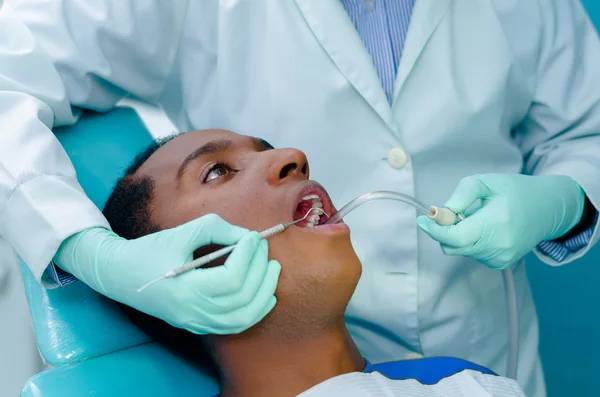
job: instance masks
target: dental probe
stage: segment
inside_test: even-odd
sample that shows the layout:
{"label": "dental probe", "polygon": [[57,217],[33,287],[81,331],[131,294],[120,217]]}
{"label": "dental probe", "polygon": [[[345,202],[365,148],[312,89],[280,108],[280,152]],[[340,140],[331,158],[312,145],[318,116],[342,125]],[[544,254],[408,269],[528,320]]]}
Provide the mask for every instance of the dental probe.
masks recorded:
{"label": "dental probe", "polygon": [[[201,257],[168,272],[162,276],[151,281],[139,288],[137,292],[141,292],[150,286],[162,280],[178,276],[189,271],[202,267],[213,261],[230,253],[234,250],[237,245],[237,243],[223,248]],[[297,220],[287,223],[282,223],[274,226],[259,233],[260,239],[265,239],[282,232],[291,226],[306,219],[312,211],[317,211],[322,215],[330,216],[321,208],[316,208],[314,207],[309,209],[303,217]]]}

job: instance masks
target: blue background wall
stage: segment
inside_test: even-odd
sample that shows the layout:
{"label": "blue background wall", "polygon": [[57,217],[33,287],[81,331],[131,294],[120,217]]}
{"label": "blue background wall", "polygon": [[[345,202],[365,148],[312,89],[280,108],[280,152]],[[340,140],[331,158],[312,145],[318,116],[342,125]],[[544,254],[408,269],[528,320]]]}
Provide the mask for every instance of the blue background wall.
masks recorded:
{"label": "blue background wall", "polygon": [[[544,369],[549,397],[568,396],[579,397],[600,396],[600,245],[597,245],[586,257],[565,266],[554,268],[542,264],[532,255],[528,262],[528,273],[540,322],[540,353]],[[600,0],[581,0],[599,31],[600,29]],[[597,76],[600,78],[600,69]]]}

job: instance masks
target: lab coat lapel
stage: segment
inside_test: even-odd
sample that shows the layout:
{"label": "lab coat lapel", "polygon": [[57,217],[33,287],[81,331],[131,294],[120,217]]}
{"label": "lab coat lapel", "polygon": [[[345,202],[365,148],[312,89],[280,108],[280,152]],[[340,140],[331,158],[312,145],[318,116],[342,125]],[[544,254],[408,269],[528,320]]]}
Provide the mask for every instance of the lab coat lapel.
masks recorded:
{"label": "lab coat lapel", "polygon": [[397,98],[402,88],[410,73],[416,64],[420,55],[437,27],[446,13],[450,4],[451,0],[416,0],[411,17],[410,23],[405,42],[394,86],[393,100],[392,104],[397,103]]}
{"label": "lab coat lapel", "polygon": [[366,101],[372,107],[388,126],[392,124],[391,109],[371,57],[363,43],[356,29],[339,0],[295,0],[300,11],[316,38],[340,71]]}

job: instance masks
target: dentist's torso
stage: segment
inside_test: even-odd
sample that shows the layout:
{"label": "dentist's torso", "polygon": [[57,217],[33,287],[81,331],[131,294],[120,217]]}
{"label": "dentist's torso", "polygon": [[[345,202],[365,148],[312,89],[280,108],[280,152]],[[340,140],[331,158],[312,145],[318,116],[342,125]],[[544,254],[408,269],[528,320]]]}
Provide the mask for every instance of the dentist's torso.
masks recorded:
{"label": "dentist's torso", "polygon": [[[324,185],[338,208],[362,193],[377,190],[394,190],[414,196],[428,204],[442,205],[462,177],[479,173],[516,173],[521,171],[523,155],[510,132],[525,116],[532,101],[534,44],[530,47],[514,48],[521,42],[507,26],[520,6],[503,5],[500,11],[487,1],[416,0],[395,85],[393,107],[389,105],[372,60],[339,0],[233,1],[217,2],[190,2],[188,17],[171,77],[161,100],[168,114],[181,130],[217,127],[264,138],[277,147],[297,147],[306,153],[311,165],[311,177]],[[414,352],[427,356],[453,356],[471,360],[504,375],[506,365],[507,337],[505,294],[501,273],[464,258],[443,256],[438,244],[417,231],[415,210],[398,202],[378,202],[363,206],[345,219],[351,227],[354,245],[363,265],[363,276],[346,315],[350,329],[361,350],[373,363],[401,359]],[[545,395],[537,351],[537,320],[523,264],[515,266],[520,322],[519,380],[529,396]],[[539,28],[530,22],[519,27],[520,33],[535,43]]]}

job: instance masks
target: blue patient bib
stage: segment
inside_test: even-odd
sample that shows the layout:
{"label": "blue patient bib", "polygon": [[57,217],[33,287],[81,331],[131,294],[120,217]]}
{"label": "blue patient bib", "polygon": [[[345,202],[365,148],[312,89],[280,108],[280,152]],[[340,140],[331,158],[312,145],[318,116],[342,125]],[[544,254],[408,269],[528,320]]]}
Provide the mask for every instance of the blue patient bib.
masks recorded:
{"label": "blue patient bib", "polygon": [[478,371],[484,374],[498,375],[488,369],[465,360],[449,357],[434,357],[411,360],[397,361],[377,364],[373,365],[368,362],[363,372],[368,373],[376,371],[391,379],[397,380],[416,379],[421,383],[430,385],[437,383],[444,378],[451,376],[464,370],[473,370]]}

